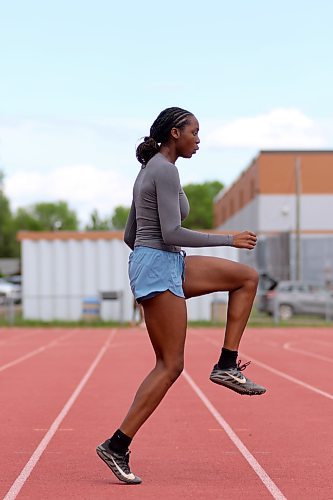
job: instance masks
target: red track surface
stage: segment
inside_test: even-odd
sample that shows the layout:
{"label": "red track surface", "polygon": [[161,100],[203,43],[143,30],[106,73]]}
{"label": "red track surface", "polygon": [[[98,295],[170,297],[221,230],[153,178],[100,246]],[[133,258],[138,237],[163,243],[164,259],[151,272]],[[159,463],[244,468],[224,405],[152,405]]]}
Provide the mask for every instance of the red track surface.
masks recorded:
{"label": "red track surface", "polygon": [[[70,330],[66,329],[0,329],[0,396],[1,418],[0,498],[12,499],[111,499],[213,499],[238,500],[243,496],[250,500],[270,498],[307,499],[333,499],[332,461],[333,381],[333,331],[328,329],[282,330],[247,330],[242,343],[242,360],[254,359],[246,374],[269,389],[261,398],[241,396],[209,382],[208,375],[218,356],[222,331],[197,329],[189,331],[186,352],[186,372],[172,388],[159,408],[141,430],[133,442],[131,462],[132,468],[143,480],[142,486],[121,485],[95,453],[95,446],[109,436],[122,420],[139,383],[152,366],[155,359],[144,329],[118,329],[114,332],[101,329]],[[228,423],[232,430],[228,436],[224,429]],[[239,446],[248,459],[241,454]]]}

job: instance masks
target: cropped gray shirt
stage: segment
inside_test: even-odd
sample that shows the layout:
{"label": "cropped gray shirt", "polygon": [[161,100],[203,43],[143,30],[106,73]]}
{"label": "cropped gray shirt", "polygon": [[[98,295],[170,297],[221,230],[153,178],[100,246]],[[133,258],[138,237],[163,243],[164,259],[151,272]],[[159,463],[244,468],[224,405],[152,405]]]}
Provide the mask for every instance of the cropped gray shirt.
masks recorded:
{"label": "cropped gray shirt", "polygon": [[181,246],[192,247],[232,246],[233,240],[232,235],[218,235],[198,232],[181,227],[181,221],[185,219],[189,213],[189,205],[188,200],[181,186],[177,167],[171,163],[161,154],[157,153],[146,165],[142,166],[134,184],[133,193],[133,199],[125,230],[124,239],[125,243],[133,250],[135,246],[146,246],[172,252],[180,252]]}

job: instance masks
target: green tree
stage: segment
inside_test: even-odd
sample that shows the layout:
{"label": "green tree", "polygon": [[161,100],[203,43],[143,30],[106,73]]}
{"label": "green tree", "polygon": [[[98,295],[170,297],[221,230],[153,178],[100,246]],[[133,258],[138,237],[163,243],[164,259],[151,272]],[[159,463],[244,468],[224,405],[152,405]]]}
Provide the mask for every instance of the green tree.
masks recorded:
{"label": "green tree", "polygon": [[223,187],[222,183],[216,180],[199,184],[190,184],[183,186],[184,192],[185,192],[190,204],[190,214],[185,220],[182,225],[187,228],[194,229],[209,229],[213,228],[213,199]]}
{"label": "green tree", "polygon": [[89,231],[96,230],[111,230],[112,228],[112,224],[111,217],[109,217],[101,218],[97,210],[95,209],[91,214],[89,223],[85,226],[85,230]]}
{"label": "green tree", "polygon": [[69,209],[67,202],[61,201],[55,203],[47,202],[41,202],[25,208],[19,208],[15,216],[15,225],[18,231],[19,230],[50,231],[55,230],[78,230],[79,222],[75,211]]}
{"label": "green tree", "polygon": [[19,254],[19,246],[16,241],[16,233],[13,218],[10,207],[9,201],[5,195],[3,185],[4,175],[2,171],[0,171],[0,258],[8,258],[17,257]]}
{"label": "green tree", "polygon": [[115,207],[111,218],[112,224],[112,228],[120,230],[125,228],[126,222],[129,214],[130,208],[131,207],[125,207],[120,205],[120,206]]}

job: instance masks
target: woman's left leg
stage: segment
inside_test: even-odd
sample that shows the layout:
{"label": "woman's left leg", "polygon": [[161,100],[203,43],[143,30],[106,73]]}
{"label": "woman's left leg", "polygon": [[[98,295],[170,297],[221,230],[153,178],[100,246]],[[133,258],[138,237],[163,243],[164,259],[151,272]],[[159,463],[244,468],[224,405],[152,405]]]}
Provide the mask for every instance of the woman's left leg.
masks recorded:
{"label": "woman's left leg", "polygon": [[229,296],[226,326],[222,354],[211,375],[212,381],[230,388],[242,394],[263,394],[266,389],[252,382],[241,374],[239,369],[236,365],[237,351],[248,320],[256,293],[258,282],[258,274],[255,270],[248,266],[221,258],[200,256],[186,256],[185,279],[183,286],[185,297],[189,298],[220,291],[229,291]]}
{"label": "woman's left leg", "polygon": [[251,311],[257,288],[258,282],[258,275],[256,271],[248,266],[221,258],[200,256],[188,256],[186,259],[185,280],[183,286],[185,297],[188,298],[219,291],[229,291],[229,297],[226,329],[224,343],[224,347],[232,350],[237,350]]}

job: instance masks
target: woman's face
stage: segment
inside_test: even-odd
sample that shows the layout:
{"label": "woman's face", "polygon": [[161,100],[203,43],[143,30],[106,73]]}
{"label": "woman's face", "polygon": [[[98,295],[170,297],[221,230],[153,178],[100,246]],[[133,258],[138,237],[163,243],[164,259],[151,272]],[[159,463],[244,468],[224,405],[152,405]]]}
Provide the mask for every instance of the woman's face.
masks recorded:
{"label": "woman's face", "polygon": [[183,128],[179,130],[180,134],[177,140],[177,152],[180,157],[187,158],[191,158],[193,154],[196,154],[196,151],[199,149],[198,144],[201,142],[198,135],[199,131],[199,125],[198,121],[194,115],[188,117],[189,123]]}

